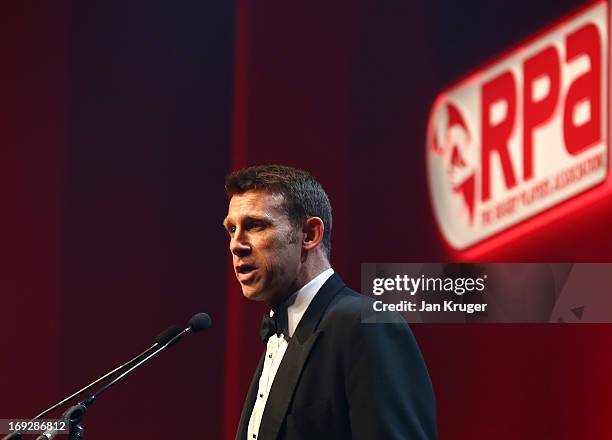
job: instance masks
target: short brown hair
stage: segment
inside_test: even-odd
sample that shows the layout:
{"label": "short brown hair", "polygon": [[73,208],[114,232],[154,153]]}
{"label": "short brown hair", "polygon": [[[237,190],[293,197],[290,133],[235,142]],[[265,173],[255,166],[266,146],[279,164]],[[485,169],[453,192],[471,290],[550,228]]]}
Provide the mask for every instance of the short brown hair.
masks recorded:
{"label": "short brown hair", "polygon": [[229,199],[236,194],[241,194],[251,190],[266,190],[273,194],[281,194],[284,198],[282,207],[291,222],[297,227],[301,227],[304,220],[310,217],[319,217],[324,223],[324,233],[322,242],[326,255],[329,261],[331,250],[331,237],[332,219],[331,206],[328,196],[318,181],[308,172],[295,168],[279,165],[262,165],[245,168],[236,171],[227,176],[225,184],[226,193]]}

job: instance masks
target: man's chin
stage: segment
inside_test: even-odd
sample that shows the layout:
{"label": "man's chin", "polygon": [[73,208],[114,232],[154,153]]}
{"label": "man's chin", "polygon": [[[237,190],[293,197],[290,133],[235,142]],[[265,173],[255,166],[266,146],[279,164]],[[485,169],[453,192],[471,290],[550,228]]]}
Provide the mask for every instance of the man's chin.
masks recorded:
{"label": "man's chin", "polygon": [[249,286],[244,286],[243,284],[242,289],[243,296],[247,299],[254,301],[264,301],[266,298],[264,292],[258,289],[255,289]]}

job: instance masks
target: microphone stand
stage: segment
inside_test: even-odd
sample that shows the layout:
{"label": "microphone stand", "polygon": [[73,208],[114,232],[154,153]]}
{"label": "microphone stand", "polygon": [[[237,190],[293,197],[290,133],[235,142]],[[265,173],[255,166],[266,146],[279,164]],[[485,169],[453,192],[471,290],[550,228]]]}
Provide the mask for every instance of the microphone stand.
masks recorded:
{"label": "microphone stand", "polygon": [[[68,425],[70,430],[68,436],[69,440],[83,440],[83,431],[78,429],[79,425],[87,410],[87,408],[80,404],[72,406],[62,414],[62,420]],[[58,434],[60,430],[52,429],[45,432],[45,433],[39,436],[36,440],[50,440]]]}
{"label": "microphone stand", "polygon": [[72,408],[78,408],[79,412],[74,419],[69,420],[68,424],[69,426],[68,440],[84,440],[84,430],[81,425],[82,420],[86,413],[87,408],[80,404]]}
{"label": "microphone stand", "polygon": [[[137,368],[146,363],[158,354],[168,348],[179,340],[186,333],[194,331],[190,326],[188,326],[167,342],[154,350],[146,356],[136,362],[122,373],[113,379],[89,397],[76,406],[82,406],[87,410],[95,401],[98,397]],[[82,440],[84,437],[84,429],[81,423],[86,411],[83,411],[82,415],[77,423],[69,424],[70,428],[68,435],[68,440]]]}
{"label": "microphone stand", "polygon": [[[43,411],[30,420],[31,421],[39,420],[48,414],[63,406],[65,404],[72,399],[82,394],[106,379],[144,356],[158,346],[171,335],[176,333],[180,333],[179,327],[175,326],[171,326],[159,335],[156,342],[148,348],[128,361],[113,369],[94,381],[70,395],[49,408]],[[22,432],[18,431],[3,437],[2,440],[21,440],[23,436]]]}
{"label": "microphone stand", "polygon": [[[136,369],[178,341],[185,334],[191,332],[195,333],[208,329],[211,324],[210,316],[205,313],[198,313],[191,318],[187,327],[182,330],[176,326],[171,326],[159,335],[156,342],[146,350],[126,363],[120,366],[48,409],[36,416],[32,421],[40,418],[59,407],[74,397],[84,392],[119,370],[133,363],[129,368],[108,383],[91,396],[80,403],[68,409],[62,417],[69,425],[68,440],[82,440],[84,436],[84,430],[81,424],[87,410],[94,402],[96,398]],[[56,436],[60,430],[56,429],[45,432],[36,440],[49,440]],[[6,436],[1,440],[21,440],[23,432],[19,431]]]}
{"label": "microphone stand", "polygon": [[[47,409],[43,411],[30,420],[31,421],[38,420],[62,406],[69,401],[95,386],[105,379],[124,368],[128,365],[140,358],[157,345],[154,344],[127,362],[115,368],[89,384]],[[22,440],[23,432],[15,432],[2,438],[2,440]]]}

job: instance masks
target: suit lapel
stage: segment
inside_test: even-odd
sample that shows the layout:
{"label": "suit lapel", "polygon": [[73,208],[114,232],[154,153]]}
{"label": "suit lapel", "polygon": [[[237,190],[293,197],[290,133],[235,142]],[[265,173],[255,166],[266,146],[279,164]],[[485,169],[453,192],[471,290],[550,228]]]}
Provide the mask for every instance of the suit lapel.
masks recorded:
{"label": "suit lapel", "polygon": [[259,380],[262,374],[265,354],[265,351],[261,357],[257,368],[253,376],[243,407],[240,418],[239,425],[236,436],[236,440],[243,440],[247,438],[247,431],[250,418],[257,395]]}
{"label": "suit lapel", "polygon": [[334,296],[344,285],[339,276],[334,274],[326,282],[315,296],[298,325],[294,334],[289,343],[280,366],[276,374],[264,411],[258,437],[267,440],[276,439],[283,423],[294,394],[295,389],[310,352],[323,332],[316,330],[327,307]]}

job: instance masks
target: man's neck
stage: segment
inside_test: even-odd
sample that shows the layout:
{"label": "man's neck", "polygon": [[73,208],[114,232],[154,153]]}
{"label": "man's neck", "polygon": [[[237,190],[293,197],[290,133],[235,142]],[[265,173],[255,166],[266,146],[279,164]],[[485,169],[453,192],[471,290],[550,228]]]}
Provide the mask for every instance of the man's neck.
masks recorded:
{"label": "man's neck", "polygon": [[297,281],[297,285],[294,292],[300,289],[307,284],[324,271],[331,267],[329,262],[325,261],[318,265],[312,265],[312,267],[306,268],[300,276],[299,274]]}
{"label": "man's neck", "polygon": [[273,309],[284,302],[299,290],[323,272],[331,267],[330,263],[325,258],[314,264],[304,264],[301,269],[294,283],[287,291],[283,297],[279,298],[275,298],[275,300],[267,303],[269,307]]}

